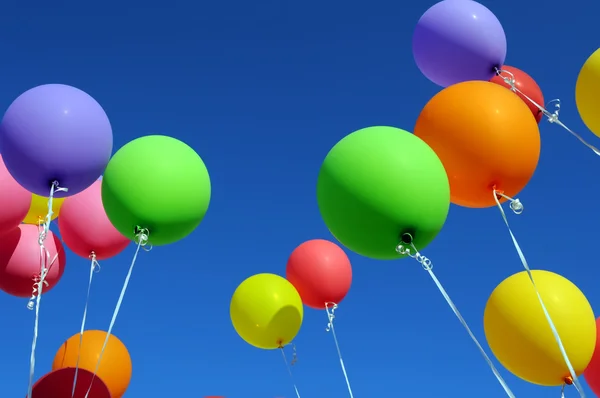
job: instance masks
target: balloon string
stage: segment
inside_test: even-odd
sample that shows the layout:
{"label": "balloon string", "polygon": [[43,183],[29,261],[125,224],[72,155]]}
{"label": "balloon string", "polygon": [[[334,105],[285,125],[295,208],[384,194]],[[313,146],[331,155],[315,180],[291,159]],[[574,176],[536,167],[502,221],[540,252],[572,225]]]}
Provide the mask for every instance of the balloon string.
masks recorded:
{"label": "balloon string", "polygon": [[92,283],[94,273],[100,272],[100,266],[96,258],[96,254],[93,252],[91,252],[90,257],[91,261],[87,291],[83,314],[82,321],[80,329],[80,335],[77,358],[74,377],[72,389],[72,398],[74,398],[77,382],[78,373],[79,369],[80,357],[83,339],[83,334],[85,329],[88,307],[89,302]]}
{"label": "balloon string", "polygon": [[326,330],[327,332],[331,332],[332,334],[339,359],[341,368],[345,379],[350,398],[354,398],[352,390],[342,356],[334,325],[335,311],[339,306],[335,303],[327,302],[329,303],[325,303],[325,308],[328,318],[328,324]]}
{"label": "balloon string", "polygon": [[457,318],[469,335],[471,339],[477,347],[500,384],[509,398],[515,398],[515,396],[499,372],[470,328],[458,309],[441,283],[433,272],[433,265],[430,259],[421,255],[413,243],[413,237],[409,234],[404,234],[402,238],[403,242],[397,246],[396,251],[403,255],[407,255],[416,260],[430,276],[451,309]]}
{"label": "balloon string", "polygon": [[549,313],[539,292],[530,268],[522,250],[511,228],[504,210],[499,200],[499,196],[510,201],[510,208],[516,214],[520,214],[523,210],[523,206],[518,199],[513,199],[494,189],[493,192],[494,199],[509,233],[515,248],[523,266],[527,273],[536,293],[539,302],[544,313],[546,319],[552,331],[554,338],[557,343],[565,363],[570,373],[572,379],[572,383],[578,391],[581,398],[585,398],[585,394],[574,369],[569,359],[565,348]]}
{"label": "balloon string", "polygon": [[[573,383],[572,380],[569,379],[569,381],[564,383],[562,386],[561,391],[561,398],[565,398],[565,392],[566,386]],[[577,391],[581,396],[581,391],[575,384],[574,386]]]}
{"label": "balloon string", "polygon": [[88,398],[93,386],[93,384],[110,337],[123,301],[138,255],[141,249],[149,251],[153,248],[148,245],[149,233],[147,229],[138,228],[138,231],[135,240],[137,244],[136,250],[131,263],[127,274],[109,326],[104,343],[100,352],[90,384],[84,398]]}
{"label": "balloon string", "polygon": [[39,233],[38,239],[38,243],[40,250],[40,270],[39,275],[34,275],[33,280],[32,295],[27,305],[28,310],[35,310],[34,325],[32,345],[30,359],[28,389],[27,398],[31,398],[32,394],[33,384],[35,369],[35,354],[39,331],[39,309],[44,285],[48,285],[45,279],[50,268],[58,258],[58,251],[51,261],[49,252],[43,244],[49,232],[49,228],[53,213],[52,209],[54,194],[61,191],[67,192],[68,188],[60,188],[56,181],[51,184],[50,194],[48,198],[48,211],[43,225]]}
{"label": "balloon string", "polygon": [[550,123],[556,124],[564,129],[580,141],[584,145],[594,152],[596,155],[600,156],[600,150],[586,141],[578,134],[568,127],[561,121],[559,119],[559,115],[561,103],[560,99],[555,99],[549,102],[546,106],[553,104],[555,109],[554,112],[550,112],[543,106],[539,104],[516,87],[516,81],[513,74],[510,72],[496,68],[496,74],[503,79],[504,82],[509,85],[512,91],[518,93],[537,108],[541,112],[545,115]]}
{"label": "balloon string", "polygon": [[285,364],[290,378],[292,382],[296,395],[297,398],[301,398],[300,395],[299,391],[297,387],[293,373],[291,369],[291,365],[295,364],[296,359],[295,348],[294,349],[294,353],[293,357],[292,362],[288,362],[283,346],[282,346],[280,347],[279,347]]}

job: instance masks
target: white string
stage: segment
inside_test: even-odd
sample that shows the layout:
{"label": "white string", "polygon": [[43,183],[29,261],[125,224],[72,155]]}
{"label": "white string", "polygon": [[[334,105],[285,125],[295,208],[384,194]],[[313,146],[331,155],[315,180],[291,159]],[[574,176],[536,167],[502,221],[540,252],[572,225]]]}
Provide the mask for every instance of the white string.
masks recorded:
{"label": "white string", "polygon": [[[565,398],[565,390],[568,383],[564,383],[562,386],[561,391],[561,398]],[[575,384],[574,387],[577,391],[577,392],[581,394],[581,392],[577,386]]]}
{"label": "white string", "polygon": [[294,376],[290,366],[296,362],[296,358],[295,347],[293,348],[294,350],[293,358],[291,362],[292,363],[288,362],[287,357],[286,355],[283,347],[279,347],[290,378],[292,382],[296,395],[297,398],[301,398],[300,395],[299,391],[295,382]]}
{"label": "white string", "polygon": [[508,386],[476,337],[472,331],[445,289],[437,278],[433,271],[433,263],[426,257],[421,255],[413,243],[413,237],[409,234],[403,234],[402,239],[403,243],[399,244],[395,250],[400,254],[410,256],[416,260],[430,276],[451,309],[481,353],[496,378],[506,393],[508,397],[515,398],[515,396]]}
{"label": "white string", "polygon": [[559,119],[559,115],[561,104],[560,99],[555,99],[549,102],[547,106],[553,104],[555,109],[552,113],[525,94],[516,86],[516,81],[513,74],[508,71],[496,68],[496,74],[503,79],[504,82],[510,86],[510,88],[513,92],[521,94],[524,98],[532,104],[547,117],[548,121],[553,124],[556,124],[567,131],[576,138],[584,145],[593,151],[596,155],[600,156],[600,150],[594,146],[588,143],[579,135],[568,127],[561,121]]}
{"label": "white string", "polygon": [[334,340],[340,363],[341,368],[345,379],[350,398],[354,398],[352,390],[342,356],[334,326],[335,311],[339,306],[335,303],[329,302],[325,304],[325,308],[328,318],[328,323],[326,329],[327,332],[331,332]]}
{"label": "white string", "polygon": [[104,353],[106,348],[119,312],[127,289],[140,249],[147,251],[151,250],[151,246],[145,247],[148,245],[149,231],[146,229],[137,228],[137,236],[136,234],[137,247],[128,271],[119,297],[108,329],[104,343],[98,357],[98,360],[88,389],[84,398],[88,398],[90,393]]}
{"label": "white string", "polygon": [[27,305],[28,310],[35,310],[34,327],[32,345],[30,357],[29,378],[28,391],[27,398],[31,398],[32,393],[35,369],[35,354],[39,332],[39,310],[44,286],[48,284],[45,279],[50,269],[57,259],[59,253],[57,252],[50,262],[50,254],[44,244],[48,234],[51,221],[54,213],[52,209],[54,196],[56,192],[67,192],[68,188],[60,188],[58,182],[54,181],[51,185],[50,194],[48,198],[48,205],[47,214],[38,237],[38,244],[40,248],[40,271],[39,276],[34,276],[34,281],[32,289],[32,295]]}
{"label": "white string", "polygon": [[77,358],[74,377],[72,389],[72,398],[74,398],[77,382],[79,367],[80,358],[84,332],[85,328],[88,308],[93,277],[94,273],[100,272],[100,266],[96,258],[95,252],[91,252],[90,257],[91,261],[87,291],[83,314],[82,321],[80,329],[80,335]]}
{"label": "white string", "polygon": [[552,331],[554,338],[557,343],[566,365],[570,373],[573,383],[581,398],[585,398],[585,394],[574,369],[569,359],[565,348],[557,330],[546,307],[537,287],[530,268],[522,250],[511,228],[503,208],[499,200],[499,196],[510,201],[510,209],[517,214],[521,214],[524,208],[520,201],[517,199],[513,199],[494,189],[493,194],[494,199],[510,235],[514,246],[523,266],[527,273],[536,293],[539,302],[544,313],[546,319]]}

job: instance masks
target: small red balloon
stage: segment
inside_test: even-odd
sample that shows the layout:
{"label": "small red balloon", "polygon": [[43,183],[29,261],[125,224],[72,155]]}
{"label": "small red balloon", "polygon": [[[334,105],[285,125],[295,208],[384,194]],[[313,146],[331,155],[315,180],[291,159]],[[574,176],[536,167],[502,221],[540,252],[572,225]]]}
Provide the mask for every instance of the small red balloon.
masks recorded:
{"label": "small red balloon", "polygon": [[324,309],[326,303],[334,303],[339,304],[347,294],[352,282],[352,270],[350,261],[345,252],[338,245],[326,240],[318,239],[304,242],[293,251],[287,262],[286,275],[287,280],[295,286],[304,304],[314,309]]}
{"label": "small red balloon", "polygon": [[590,388],[595,394],[600,396],[600,318],[596,319],[597,335],[596,346],[593,355],[589,364],[584,372],[584,376]]}
{"label": "small red balloon", "polygon": [[[543,115],[542,111],[523,95],[524,94],[537,104],[543,107],[544,105],[544,99],[543,94],[540,88],[533,78],[523,71],[512,66],[504,65],[501,70],[509,73],[504,74],[505,75],[511,74],[515,81],[515,86],[521,93],[517,92],[516,94],[522,99],[529,108],[537,122],[539,123],[544,115]],[[489,81],[508,88],[512,87],[504,81],[503,77],[497,75]]]}
{"label": "small red balloon", "polygon": [[[39,234],[37,225],[23,224],[3,235],[0,241],[0,290],[17,297],[27,298],[32,296],[35,279],[40,277],[41,255],[40,246],[38,242]],[[45,279],[46,282],[43,287],[43,294],[52,289],[60,280],[64,272],[66,261],[66,255],[60,240],[50,231],[44,242],[44,246],[49,254],[48,265],[49,269]]]}
{"label": "small red balloon", "polygon": [[[72,388],[75,375],[75,368],[63,368],[49,373],[39,379],[33,387],[32,392],[32,398],[105,398],[111,398],[110,392],[104,382],[99,377],[93,377],[93,373],[83,369],[78,369],[77,376],[77,382],[74,396],[72,393]],[[86,394],[91,383],[91,388],[89,394]]]}

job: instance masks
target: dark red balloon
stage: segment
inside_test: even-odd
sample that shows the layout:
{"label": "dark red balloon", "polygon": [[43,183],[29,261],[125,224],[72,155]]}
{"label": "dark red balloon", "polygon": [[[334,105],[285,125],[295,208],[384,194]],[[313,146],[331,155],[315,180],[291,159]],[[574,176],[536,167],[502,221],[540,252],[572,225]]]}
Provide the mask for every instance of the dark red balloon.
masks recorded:
{"label": "dark red balloon", "polygon": [[596,395],[600,396],[600,317],[596,321],[597,333],[596,346],[591,360],[584,372],[584,376],[590,388],[594,393]]}
{"label": "dark red balloon", "polygon": [[352,282],[352,270],[350,262],[345,252],[335,243],[325,240],[318,239],[304,242],[294,250],[288,260],[286,271],[286,278],[298,291],[304,304],[315,309],[324,309],[326,303],[334,303],[339,304],[347,294]]}
{"label": "dark red balloon", "polygon": [[[515,85],[517,89],[523,93],[516,93],[526,104],[529,108],[537,121],[539,123],[544,115],[533,103],[522,95],[524,94],[539,105],[545,107],[543,94],[540,88],[533,78],[521,70],[511,66],[505,65],[502,66],[502,70],[512,74],[515,80]],[[495,76],[490,81],[508,88],[510,88],[510,85],[504,81],[502,76]]]}
{"label": "dark red balloon", "polygon": [[[75,375],[75,368],[62,368],[51,372],[39,379],[33,387],[32,392],[32,398],[72,398],[72,388]],[[79,369],[77,375],[77,384],[73,398],[84,398],[92,380],[93,382],[88,398],[112,398],[108,388],[101,379],[97,377],[93,378],[93,373],[83,369]]]}

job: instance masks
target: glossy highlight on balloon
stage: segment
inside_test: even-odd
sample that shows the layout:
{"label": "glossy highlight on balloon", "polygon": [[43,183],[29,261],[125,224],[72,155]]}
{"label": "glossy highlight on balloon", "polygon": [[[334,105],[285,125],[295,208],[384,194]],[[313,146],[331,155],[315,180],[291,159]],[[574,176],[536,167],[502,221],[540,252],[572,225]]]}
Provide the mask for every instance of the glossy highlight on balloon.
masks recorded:
{"label": "glossy highlight on balloon", "polygon": [[[38,227],[34,225],[23,224],[3,235],[0,240],[0,290],[17,297],[30,298],[33,293],[34,283],[39,280],[40,275],[41,255],[38,241],[39,235]],[[59,239],[50,230],[43,245],[49,253],[48,270],[43,288],[42,294],[46,294],[55,287],[64,274],[66,263],[66,253]]]}
{"label": "glossy highlight on balloon", "polygon": [[132,240],[136,238],[137,228],[149,230],[149,242],[156,246],[165,245],[179,241],[194,231],[204,218],[208,210],[211,196],[211,186],[209,174],[203,161],[193,149],[183,142],[171,137],[159,135],[150,135],[133,140],[118,150],[110,161],[103,175],[102,182],[102,201],[106,214],[111,222],[120,233]]}
{"label": "glossy highlight on balloon", "polygon": [[[30,207],[26,216],[23,220],[23,223],[28,224],[35,225],[39,225],[43,224],[46,218],[48,211],[48,202],[49,198],[40,196],[39,195],[31,194],[31,203]],[[52,209],[53,213],[51,220],[55,219],[60,215],[60,211],[65,198],[53,198],[52,205]]]}
{"label": "glossy highlight on balloon", "polygon": [[89,186],[101,175],[111,156],[113,141],[112,127],[106,114],[98,102],[88,94],[74,87],[61,84],[46,84],[30,89],[14,100],[5,113],[0,125],[0,144],[7,169],[18,183],[32,193],[42,196],[49,196],[53,182],[58,182],[59,186],[69,191],[56,192],[55,197],[66,197],[79,193]]}
{"label": "glossy highlight on balloon", "polygon": [[[526,271],[508,277],[496,287],[487,302],[484,315],[484,329],[486,338],[491,350],[501,364],[516,376],[531,383],[546,386],[559,386],[564,384],[569,371],[541,306],[534,287]],[[596,322],[592,308],[583,293],[571,282],[558,274],[541,270],[533,270],[532,273],[535,284],[565,348],[568,357],[577,375],[581,375],[590,362],[596,343]]]}
{"label": "glossy highlight on balloon", "polygon": [[497,75],[492,78],[490,82],[498,84],[509,89],[512,89],[511,85],[504,80],[504,77],[514,79],[514,86],[519,90],[515,94],[527,105],[536,121],[539,123],[545,115],[536,104],[542,107],[545,106],[542,90],[533,78],[523,71],[515,67],[503,65],[501,75]]}
{"label": "glossy highlight on balloon", "polygon": [[[79,350],[80,335],[79,333],[71,337],[60,347],[55,356],[52,365],[52,371],[67,368],[76,368],[78,356],[79,358],[79,369],[87,370],[91,372],[95,371],[99,355],[102,349],[107,333],[99,330],[88,330],[83,333],[81,350]],[[128,387],[132,376],[132,362],[128,351],[125,345],[115,336],[111,334],[96,374],[106,385],[111,393],[111,398],[121,398],[124,394]]]}
{"label": "glossy highlight on balloon", "polygon": [[437,3],[427,10],[419,20],[414,30],[412,42],[413,56],[418,67],[425,76],[434,83],[443,87],[447,87],[460,82],[475,80],[487,81],[493,77],[497,68],[502,67],[507,54],[507,42],[504,30],[500,22],[490,10],[481,4],[472,0],[445,0]]}
{"label": "glossy highlight on balloon", "polygon": [[358,254],[372,259],[389,260],[405,257],[396,251],[403,233],[410,233],[417,248],[421,250],[431,243],[441,230],[446,220],[450,204],[450,193],[448,177],[438,156],[424,141],[409,132],[394,127],[376,126],[362,129],[350,134],[337,143],[330,151],[322,164],[317,181],[317,200],[322,219],[334,237],[345,247]]}
{"label": "glossy highlight on balloon", "polygon": [[102,181],[98,180],[82,192],[74,196],[65,199],[62,209],[61,215],[58,220],[58,225],[61,236],[66,246],[79,256],[87,259],[94,255],[96,260],[102,260],[116,256],[124,250],[131,241],[120,233],[112,224],[106,214],[102,203],[101,190]]}
{"label": "glossy highlight on balloon", "polygon": [[450,182],[450,194],[452,203],[460,206],[472,208],[483,208],[495,206],[494,189],[501,191],[509,197],[515,197],[529,182],[535,171],[540,157],[541,141],[538,126],[529,109],[520,98],[510,91],[496,84],[482,81],[471,81],[454,85],[442,90],[427,103],[421,112],[415,125],[414,134],[428,144],[435,152],[443,164]]}
{"label": "glossy highlight on balloon", "polygon": [[339,304],[347,294],[352,284],[352,269],[350,261],[345,252],[335,243],[321,239],[315,239],[304,242],[293,251],[288,260],[286,270],[286,279],[292,283],[298,292],[304,304],[315,309],[325,309],[326,305],[331,308],[333,304]]}
{"label": "glossy highlight on balloon", "polygon": [[293,285],[284,278],[275,274],[263,273],[249,277],[238,286],[233,295],[230,305],[230,315],[233,326],[240,337],[250,345],[266,350],[280,348],[288,344],[295,338],[301,327],[304,313],[301,297]]}

